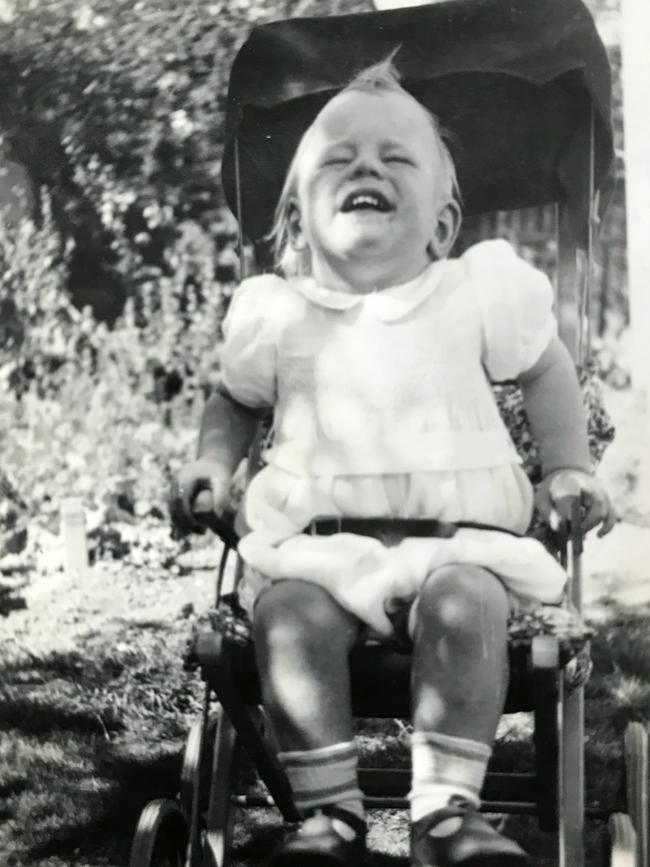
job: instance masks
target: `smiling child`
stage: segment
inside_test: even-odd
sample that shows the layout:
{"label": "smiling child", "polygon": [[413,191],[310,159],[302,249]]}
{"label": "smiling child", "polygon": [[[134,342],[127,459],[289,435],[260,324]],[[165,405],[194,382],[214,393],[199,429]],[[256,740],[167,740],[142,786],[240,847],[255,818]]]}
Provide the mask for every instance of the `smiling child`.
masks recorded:
{"label": "smiling child", "polygon": [[[364,807],[357,780],[348,666],[350,648],[371,633],[389,642],[400,628],[413,643],[412,829],[411,858],[415,867],[513,867],[529,863],[520,846],[496,832],[479,814],[480,793],[508,683],[506,623],[511,609],[533,602],[559,602],[566,576],[540,543],[524,536],[533,512],[534,493],[495,405],[490,380],[518,380],[541,452],[544,476],[536,496],[546,517],[568,480],[582,491],[586,526],[610,530],[614,519],[606,494],[591,473],[581,397],[572,361],[557,336],[550,283],[502,241],[480,243],[458,259],[449,258],[461,218],[454,166],[435,119],[403,88],[389,62],[367,69],[323,108],[297,148],[278,207],[275,234],[279,274],[251,277],[237,290],[224,326],[223,384],[206,406],[197,459],[178,474],[181,522],[195,527],[190,506],[198,489],[210,488],[217,513],[226,502],[231,475],[250,445],[257,410],[274,410],[274,440],[246,494],[243,516],[250,530],[238,548],[247,568],[240,598],[252,613],[255,647],[264,700],[304,824],[286,837],[271,859],[274,867],[357,864],[364,851]],[[428,519],[458,524],[457,532],[442,539],[419,531]],[[318,535],[320,516],[335,517],[334,535]],[[364,519],[380,519],[381,533],[364,530]]]}

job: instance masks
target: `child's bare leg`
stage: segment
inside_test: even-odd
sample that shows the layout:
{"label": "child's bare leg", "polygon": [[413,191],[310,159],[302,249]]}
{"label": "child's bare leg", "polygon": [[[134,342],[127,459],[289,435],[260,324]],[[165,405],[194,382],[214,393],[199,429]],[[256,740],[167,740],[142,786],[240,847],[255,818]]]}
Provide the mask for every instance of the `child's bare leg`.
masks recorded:
{"label": "child's bare leg", "polygon": [[255,607],[253,634],[265,708],[269,714],[281,751],[279,756],[289,776],[297,806],[304,811],[325,807],[331,816],[324,830],[318,818],[305,824],[299,834],[290,835],[274,858],[273,864],[290,864],[307,856],[313,847],[337,848],[341,845],[354,845],[363,838],[364,816],[362,794],[358,788],[356,747],[354,742],[349,683],[349,653],[359,634],[359,620],[344,610],[323,588],[308,582],[292,580],[275,583],[261,594]]}
{"label": "child's bare leg", "polygon": [[417,605],[414,628],[413,692],[414,730],[412,745],[413,781],[411,795],[413,864],[417,867],[436,863],[515,867],[529,863],[517,844],[500,836],[476,813],[488,759],[505,699],[508,681],[507,642],[508,599],[503,586],[493,574],[479,567],[455,565],[438,570],[427,579]]}
{"label": "child's bare leg", "polygon": [[426,580],[418,602],[414,627],[413,690],[413,723],[416,731],[437,732],[461,738],[468,738],[491,746],[503,708],[508,680],[507,635],[508,598],[502,584],[494,574],[477,566],[455,565],[438,570]]}
{"label": "child's bare leg", "polygon": [[261,679],[264,705],[273,723],[279,744],[284,751],[314,749],[352,740],[353,734],[350,693],[348,655],[359,634],[359,621],[345,610],[322,588],[312,583],[294,580],[275,583],[262,593],[255,607],[253,633],[256,657]]}

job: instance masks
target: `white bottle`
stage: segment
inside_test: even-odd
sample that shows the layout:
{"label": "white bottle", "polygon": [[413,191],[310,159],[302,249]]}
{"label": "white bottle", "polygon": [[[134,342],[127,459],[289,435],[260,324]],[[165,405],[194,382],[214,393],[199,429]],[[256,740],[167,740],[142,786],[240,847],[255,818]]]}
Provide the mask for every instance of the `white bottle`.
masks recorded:
{"label": "white bottle", "polygon": [[84,512],[82,499],[78,497],[70,497],[62,500],[60,510],[60,526],[63,549],[63,565],[65,572],[69,575],[75,575],[82,576],[87,570],[89,565]]}

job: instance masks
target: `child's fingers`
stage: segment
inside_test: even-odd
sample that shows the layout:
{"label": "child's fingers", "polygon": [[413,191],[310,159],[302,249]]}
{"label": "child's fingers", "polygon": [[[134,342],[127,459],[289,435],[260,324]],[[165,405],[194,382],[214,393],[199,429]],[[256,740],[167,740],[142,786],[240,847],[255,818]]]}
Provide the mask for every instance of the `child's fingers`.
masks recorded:
{"label": "child's fingers", "polygon": [[602,537],[608,534],[616,525],[620,520],[619,516],[613,507],[610,506],[610,508],[602,523],[602,524],[597,533],[597,537]]}
{"label": "child's fingers", "polygon": [[571,519],[576,501],[580,504],[580,526],[583,533],[601,524],[597,536],[604,536],[612,530],[618,519],[607,494],[598,483],[589,477],[583,478],[574,473],[563,473],[551,479],[547,484],[541,483],[536,494],[536,505],[542,516],[546,518],[552,530],[557,531],[563,521]]}
{"label": "child's fingers", "polygon": [[230,493],[230,484],[220,476],[211,478],[210,483],[210,489],[212,500],[212,511],[220,517],[228,504]]}
{"label": "child's fingers", "polygon": [[205,532],[205,527],[193,517],[192,508],[192,503],[196,493],[196,484],[181,479],[173,479],[170,494],[170,515],[174,528],[183,535]]}

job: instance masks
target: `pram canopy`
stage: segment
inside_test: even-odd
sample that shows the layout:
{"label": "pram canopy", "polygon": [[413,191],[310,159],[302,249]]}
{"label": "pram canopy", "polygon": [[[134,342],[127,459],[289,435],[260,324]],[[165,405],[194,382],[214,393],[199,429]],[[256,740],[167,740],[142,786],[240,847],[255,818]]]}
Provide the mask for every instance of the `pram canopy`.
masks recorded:
{"label": "pram canopy", "polygon": [[442,3],[381,12],[278,21],[255,28],[239,52],[232,67],[227,102],[222,180],[227,203],[237,215],[237,163],[239,168],[242,232],[255,243],[269,232],[286,172],[299,140],[323,105],[361,69],[397,51],[394,61],[406,89],[435,114],[449,134],[448,142],[457,167],[464,213],[471,214],[563,201],[570,205],[578,241],[586,241],[590,192],[589,174],[591,131],[595,187],[604,186],[613,157],[610,111],[610,70],[606,52],[589,12],[580,0],[452,0]]}

